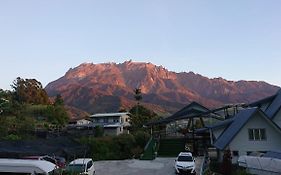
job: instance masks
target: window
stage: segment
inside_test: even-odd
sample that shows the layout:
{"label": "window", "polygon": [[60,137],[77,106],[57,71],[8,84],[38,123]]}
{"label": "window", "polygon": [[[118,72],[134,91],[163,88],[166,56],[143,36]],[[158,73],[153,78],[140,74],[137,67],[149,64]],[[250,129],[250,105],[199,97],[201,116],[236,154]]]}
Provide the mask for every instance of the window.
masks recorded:
{"label": "window", "polygon": [[251,151],[247,151],[247,155],[250,155],[252,152]]}
{"label": "window", "polygon": [[265,129],[250,129],[248,130],[249,136],[249,140],[255,140],[253,141],[260,140],[266,140],[266,133]]}
{"label": "window", "polygon": [[91,160],[90,162],[87,163],[87,169],[90,169],[91,168],[93,164]]}
{"label": "window", "polygon": [[232,154],[234,156],[239,156],[239,151],[233,151]]}

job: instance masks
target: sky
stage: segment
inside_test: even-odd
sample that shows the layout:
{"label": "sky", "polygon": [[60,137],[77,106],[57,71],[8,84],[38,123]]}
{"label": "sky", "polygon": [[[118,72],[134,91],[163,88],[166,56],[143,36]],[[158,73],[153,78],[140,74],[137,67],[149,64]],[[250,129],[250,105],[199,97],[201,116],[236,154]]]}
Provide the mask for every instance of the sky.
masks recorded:
{"label": "sky", "polygon": [[30,78],[35,78],[45,86],[50,82],[62,77],[67,70],[85,62],[94,63],[115,62],[120,63],[130,59],[134,61],[149,62],[157,65],[161,65],[174,72],[192,71],[211,78],[220,77],[230,80],[251,80],[264,81],[281,87],[281,0],[237,0],[233,1],[219,0],[98,0],[46,0],[1,0],[0,5],[0,59],[1,63],[0,74],[0,88],[9,89],[15,77]]}

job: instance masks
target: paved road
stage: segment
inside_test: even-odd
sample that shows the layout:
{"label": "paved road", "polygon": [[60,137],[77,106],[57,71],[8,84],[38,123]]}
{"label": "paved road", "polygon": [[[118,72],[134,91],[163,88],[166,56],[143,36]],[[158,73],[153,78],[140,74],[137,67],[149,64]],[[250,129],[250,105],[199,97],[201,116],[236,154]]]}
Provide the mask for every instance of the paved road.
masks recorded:
{"label": "paved road", "polygon": [[[95,162],[96,174],[99,175],[175,175],[174,164],[174,162],[175,158],[157,158],[154,160],[150,161],[138,160],[134,159],[130,160],[112,161],[99,161]],[[196,157],[196,170],[197,174],[198,174],[202,160],[203,159],[198,157],[197,159]]]}

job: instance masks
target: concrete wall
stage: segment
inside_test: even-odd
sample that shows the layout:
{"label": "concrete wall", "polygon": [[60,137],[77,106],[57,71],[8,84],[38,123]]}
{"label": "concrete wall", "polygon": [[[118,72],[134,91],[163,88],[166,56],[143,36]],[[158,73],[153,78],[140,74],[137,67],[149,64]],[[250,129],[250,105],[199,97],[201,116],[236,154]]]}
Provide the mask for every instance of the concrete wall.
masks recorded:
{"label": "concrete wall", "polygon": [[[256,152],[260,151],[265,152],[271,150],[280,150],[281,146],[281,135],[279,131],[271,124],[264,118],[262,117],[260,113],[256,113],[254,117],[253,115],[251,118],[235,137],[229,145],[229,149],[232,151],[239,151],[239,156],[242,155],[247,155],[247,152]],[[255,141],[249,140],[248,129],[253,129],[256,128],[265,128],[266,132],[266,140],[259,141]],[[237,162],[237,157],[233,156],[233,162]]]}
{"label": "concrete wall", "polygon": [[109,127],[105,127],[104,130],[104,135],[106,135],[115,136],[123,133],[124,131],[123,127],[122,126],[120,127],[115,127],[117,128]]}

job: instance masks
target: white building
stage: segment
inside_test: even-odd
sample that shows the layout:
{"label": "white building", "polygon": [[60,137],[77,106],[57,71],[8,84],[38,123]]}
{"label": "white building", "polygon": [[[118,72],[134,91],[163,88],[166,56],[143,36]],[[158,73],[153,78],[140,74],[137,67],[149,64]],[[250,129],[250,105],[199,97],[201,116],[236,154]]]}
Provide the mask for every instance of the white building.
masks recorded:
{"label": "white building", "polygon": [[224,150],[229,149],[232,153],[232,159],[233,163],[236,163],[239,156],[244,155],[248,155],[254,153],[264,153],[270,151],[281,151],[281,128],[280,130],[281,122],[281,89],[279,92],[275,95],[258,101],[251,104],[250,103],[250,107],[241,111],[236,115],[232,118],[224,121],[212,126],[209,128],[211,132],[212,136],[212,142],[214,146],[219,150],[219,160],[222,160],[223,152]]}
{"label": "white building", "polygon": [[69,122],[69,126],[78,126],[76,127],[81,126],[87,126],[91,124],[92,123],[90,119],[80,119],[78,120],[73,120]]}
{"label": "white building", "polygon": [[90,116],[94,126],[99,126],[103,127],[104,131],[104,135],[118,135],[123,133],[127,133],[129,132],[128,128],[130,127],[130,122],[129,124],[130,118],[130,113],[98,113],[100,114],[95,114]]}

